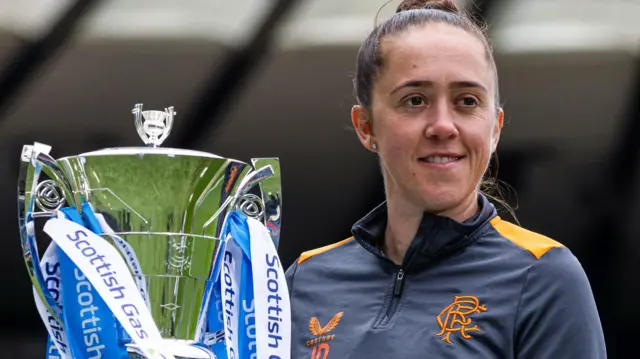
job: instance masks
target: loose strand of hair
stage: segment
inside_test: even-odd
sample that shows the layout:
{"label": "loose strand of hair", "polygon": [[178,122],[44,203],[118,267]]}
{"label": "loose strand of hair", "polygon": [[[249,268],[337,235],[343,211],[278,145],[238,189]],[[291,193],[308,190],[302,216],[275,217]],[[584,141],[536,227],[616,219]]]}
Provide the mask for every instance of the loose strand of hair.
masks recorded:
{"label": "loose strand of hair", "polygon": [[[517,191],[510,185],[498,178],[499,164],[499,158],[496,152],[492,157],[494,164],[495,170],[492,171],[490,166],[484,178],[481,183],[481,192],[490,200],[507,212],[512,218],[516,224],[521,225],[515,212],[518,207]],[[505,191],[515,196],[516,204],[514,208],[508,203]]]}
{"label": "loose strand of hair", "polygon": [[379,8],[374,19],[374,28],[378,27],[379,25],[379,17],[383,9],[389,5],[391,3],[398,0],[388,0]]}

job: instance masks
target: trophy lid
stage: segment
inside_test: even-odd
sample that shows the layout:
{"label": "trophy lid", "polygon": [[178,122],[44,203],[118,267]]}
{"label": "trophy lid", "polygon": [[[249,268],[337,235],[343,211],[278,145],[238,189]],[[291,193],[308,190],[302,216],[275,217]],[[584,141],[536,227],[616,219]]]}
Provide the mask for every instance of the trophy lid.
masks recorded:
{"label": "trophy lid", "polygon": [[224,159],[229,159],[211,153],[200,151],[181,149],[168,148],[150,147],[119,147],[115,148],[107,148],[80,154],[79,156],[101,156],[124,155],[144,155],[148,154],[153,155],[165,155],[170,157],[177,156],[189,156]]}
{"label": "trophy lid", "polygon": [[173,106],[166,108],[162,111],[152,110],[142,111],[143,103],[137,103],[132,110],[136,130],[146,147],[123,147],[107,148],[88,152],[77,155],[64,157],[60,159],[79,157],[99,156],[138,155],[136,156],[157,155],[172,157],[184,156],[189,157],[199,157],[226,160],[238,163],[245,164],[245,162],[220,156],[207,152],[192,150],[160,147],[172,131],[174,117],[176,113]]}

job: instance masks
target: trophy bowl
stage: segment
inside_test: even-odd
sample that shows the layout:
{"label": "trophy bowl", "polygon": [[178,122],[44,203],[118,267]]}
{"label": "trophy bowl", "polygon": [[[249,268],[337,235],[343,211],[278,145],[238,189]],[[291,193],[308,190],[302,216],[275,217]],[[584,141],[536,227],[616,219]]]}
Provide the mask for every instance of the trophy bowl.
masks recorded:
{"label": "trophy bowl", "polygon": [[18,192],[20,230],[24,258],[36,293],[50,314],[59,319],[61,313],[51,286],[42,276],[34,231],[34,219],[53,217],[63,207],[74,208],[80,213],[87,203],[100,218],[103,230],[100,236],[120,251],[163,338],[180,341],[193,341],[203,334],[202,309],[205,305],[207,286],[211,279],[227,216],[234,209],[260,221],[268,228],[277,249],[280,230],[281,190],[279,162],[277,158],[254,158],[248,163],[203,152],[159,147],[169,134],[175,112],[171,107],[161,111],[143,111],[140,103],[133,110],[136,128],[147,147],[111,148],[55,159],[49,155],[50,147],[39,143],[23,147]]}

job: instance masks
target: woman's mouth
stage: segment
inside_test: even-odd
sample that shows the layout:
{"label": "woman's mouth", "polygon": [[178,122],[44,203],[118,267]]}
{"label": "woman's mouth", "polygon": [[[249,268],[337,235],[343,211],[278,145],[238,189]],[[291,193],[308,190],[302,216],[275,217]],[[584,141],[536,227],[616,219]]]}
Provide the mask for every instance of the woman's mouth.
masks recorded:
{"label": "woman's mouth", "polygon": [[420,158],[420,161],[429,163],[438,164],[446,164],[455,162],[459,161],[462,157],[447,156],[426,156],[428,157],[424,157]]}

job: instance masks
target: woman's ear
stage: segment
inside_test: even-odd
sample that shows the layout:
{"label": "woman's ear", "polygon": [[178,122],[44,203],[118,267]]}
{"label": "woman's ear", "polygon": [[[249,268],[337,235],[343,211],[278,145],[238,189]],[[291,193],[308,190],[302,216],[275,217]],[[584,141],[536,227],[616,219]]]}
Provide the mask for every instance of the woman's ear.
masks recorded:
{"label": "woman's ear", "polygon": [[373,152],[377,152],[377,145],[372,130],[371,115],[367,109],[360,105],[355,105],[352,109],[351,114],[351,118],[353,126],[357,133],[361,143],[367,149]]}

